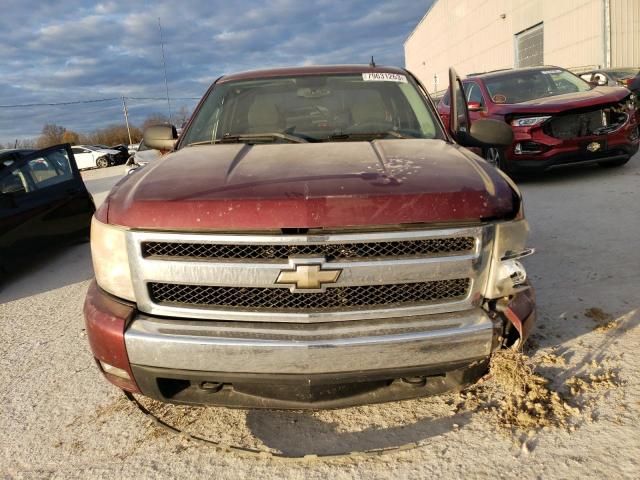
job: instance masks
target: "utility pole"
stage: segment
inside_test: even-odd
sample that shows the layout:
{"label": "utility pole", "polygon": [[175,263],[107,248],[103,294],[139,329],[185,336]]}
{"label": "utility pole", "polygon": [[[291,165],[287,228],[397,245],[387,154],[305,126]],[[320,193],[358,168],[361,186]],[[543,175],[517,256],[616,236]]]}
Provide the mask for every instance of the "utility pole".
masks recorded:
{"label": "utility pole", "polygon": [[122,99],[124,115],[128,134],[129,141],[129,145],[133,144],[132,140],[129,123],[128,117],[128,113],[125,98],[123,95]]}
{"label": "utility pole", "polygon": [[171,116],[171,106],[170,102],[168,85],[167,76],[166,65],[163,40],[161,22],[159,17],[158,20],[160,36],[163,66],[164,70],[164,76],[166,91],[167,102],[168,106],[169,118],[169,123],[173,123],[171,121],[172,114]]}

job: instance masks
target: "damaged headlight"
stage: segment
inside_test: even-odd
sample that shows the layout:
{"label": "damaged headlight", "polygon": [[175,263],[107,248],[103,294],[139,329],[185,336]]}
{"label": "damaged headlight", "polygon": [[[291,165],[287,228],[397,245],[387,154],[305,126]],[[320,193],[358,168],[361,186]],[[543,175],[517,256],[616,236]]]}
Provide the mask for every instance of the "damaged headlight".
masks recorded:
{"label": "damaged headlight", "polygon": [[543,123],[547,120],[551,118],[550,116],[537,116],[531,117],[518,118],[511,121],[511,126],[522,127],[530,127],[537,126]]}
{"label": "damaged headlight", "polygon": [[523,289],[528,288],[526,284],[527,274],[519,259],[532,254],[535,250],[525,247],[529,231],[528,222],[524,219],[497,224],[495,234],[489,277],[485,294],[485,298],[494,299],[512,295]]}
{"label": "damaged headlight", "polygon": [[97,284],[104,290],[120,298],[134,301],[135,297],[129,265],[126,241],[126,229],[102,223],[93,217],[91,225],[91,248],[93,264]]}

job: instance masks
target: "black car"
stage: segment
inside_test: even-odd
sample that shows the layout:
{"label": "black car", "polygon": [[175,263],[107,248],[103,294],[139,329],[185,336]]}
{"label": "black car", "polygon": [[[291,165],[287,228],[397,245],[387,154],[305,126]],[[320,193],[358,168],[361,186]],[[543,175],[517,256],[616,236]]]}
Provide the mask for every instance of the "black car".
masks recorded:
{"label": "black car", "polygon": [[95,210],[93,198],[87,190],[81,177],[69,144],[64,144],[41,150],[16,150],[0,151],[0,269],[5,269],[21,261],[22,258],[29,257],[62,243],[88,238],[91,218]]}

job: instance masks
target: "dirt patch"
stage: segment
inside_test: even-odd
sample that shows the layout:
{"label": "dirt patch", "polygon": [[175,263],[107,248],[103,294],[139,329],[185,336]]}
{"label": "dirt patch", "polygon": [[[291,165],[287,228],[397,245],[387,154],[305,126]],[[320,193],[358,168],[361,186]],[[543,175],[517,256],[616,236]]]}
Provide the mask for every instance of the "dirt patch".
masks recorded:
{"label": "dirt patch", "polygon": [[493,402],[489,409],[494,415],[501,425],[524,430],[537,429],[550,426],[557,426],[566,427],[570,417],[580,414],[580,410],[568,404],[559,393],[551,388],[549,380],[534,372],[534,366],[530,358],[519,352],[511,350],[504,350],[494,353],[490,366],[490,383],[492,391]]}
{"label": "dirt patch", "polygon": [[128,411],[131,409],[131,405],[129,401],[124,397],[120,397],[112,402],[106,405],[97,406],[95,415],[97,419],[101,419],[107,416],[126,411]]}
{"label": "dirt patch", "polygon": [[623,383],[617,371],[609,368],[585,375],[574,376],[567,380],[566,384],[570,391],[571,395],[575,396],[594,393],[598,393],[615,388],[624,384]]}
{"label": "dirt patch", "polygon": [[584,315],[588,318],[592,319],[596,324],[593,331],[600,332],[605,332],[610,330],[616,327],[618,323],[611,314],[605,312],[601,309],[597,307],[592,307],[585,310]]}
{"label": "dirt patch", "polygon": [[[456,410],[483,413],[497,428],[513,433],[520,431],[529,432],[552,427],[574,430],[582,420],[588,418],[589,410],[599,399],[598,395],[624,384],[615,369],[592,362],[582,368],[586,371],[579,375],[574,375],[564,382],[559,381],[561,377],[558,373],[566,368],[567,362],[564,357],[551,352],[543,354],[535,361],[523,353],[512,350],[504,350],[494,353],[490,366],[490,372],[484,380],[461,394]],[[546,372],[547,367],[552,367],[553,373]],[[551,375],[548,379],[545,375]]]}
{"label": "dirt patch", "polygon": [[566,361],[564,357],[557,355],[553,353],[545,353],[539,358],[539,363],[544,366],[553,366],[562,367],[566,366]]}

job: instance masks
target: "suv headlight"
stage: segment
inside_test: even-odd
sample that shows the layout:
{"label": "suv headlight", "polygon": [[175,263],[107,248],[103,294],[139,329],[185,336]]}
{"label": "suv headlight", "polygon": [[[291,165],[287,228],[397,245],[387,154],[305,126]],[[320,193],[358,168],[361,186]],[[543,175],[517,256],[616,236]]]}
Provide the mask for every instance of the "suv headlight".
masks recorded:
{"label": "suv headlight", "polygon": [[128,300],[135,301],[134,291],[130,272],[126,241],[126,229],[102,223],[93,217],[91,225],[91,248],[93,265],[97,283],[101,288],[115,296]]}
{"label": "suv headlight", "polygon": [[514,221],[497,224],[488,283],[485,298],[494,299],[511,295],[529,287],[526,285],[527,273],[518,259],[534,253],[534,249],[526,248],[526,243],[529,231],[528,222],[523,219]]}
{"label": "suv headlight", "polygon": [[531,127],[536,126],[541,124],[552,117],[549,116],[537,116],[535,117],[530,117],[518,118],[511,121],[511,126],[522,127]]}

